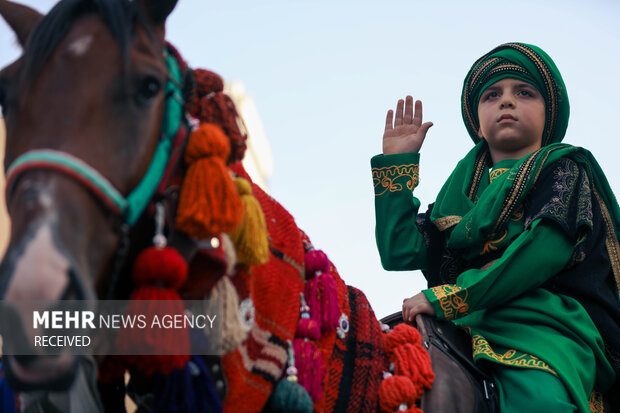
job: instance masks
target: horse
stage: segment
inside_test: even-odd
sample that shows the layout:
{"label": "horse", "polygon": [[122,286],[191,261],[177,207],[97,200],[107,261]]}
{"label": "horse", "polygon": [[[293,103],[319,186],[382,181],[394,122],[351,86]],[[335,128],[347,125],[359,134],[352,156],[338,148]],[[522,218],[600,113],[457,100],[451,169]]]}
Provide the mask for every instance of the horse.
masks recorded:
{"label": "horse", "polygon": [[[153,279],[153,291],[167,281],[165,297],[203,299],[217,292],[232,309],[228,313],[242,327],[227,334],[225,354],[209,357],[167,358],[169,368],[150,375],[136,365],[114,365],[115,357],[84,358],[66,351],[54,356],[4,354],[2,361],[12,387],[21,393],[26,411],[56,411],[71,406],[82,411],[123,411],[127,393],[144,413],[160,405],[160,411],[365,411],[415,410],[415,402],[433,380],[430,361],[416,330],[392,319],[390,328],[380,323],[362,292],[344,283],[332,261],[313,245],[285,208],[253,183],[241,164],[246,134],[231,100],[223,94],[223,80],[210,71],[188,69],[177,51],[165,41],[165,23],[177,0],[62,0],[45,16],[8,0],[0,0],[0,13],[15,32],[24,55],[0,72],[0,100],[6,125],[7,204],[12,227],[8,249],[0,265],[0,298],[10,306],[25,301],[58,301],[129,300],[139,290],[135,273],[140,259],[149,253],[146,267],[156,272],[169,264],[153,265],[149,261],[171,255],[187,263],[183,279]],[[212,184],[218,196],[195,198],[191,190],[185,199],[185,186],[201,191]],[[189,389],[179,389],[180,382],[196,383],[199,377],[202,384],[192,392],[192,405],[182,403]],[[15,328],[4,341],[27,341],[28,332]],[[191,173],[192,164],[209,157],[203,172]],[[405,369],[397,359],[418,360]],[[126,386],[124,372],[129,369],[132,379]],[[27,312],[21,312],[22,324],[28,324]],[[151,358],[141,368],[153,367]],[[53,401],[64,397],[61,407]],[[201,138],[213,140],[201,146]]]}

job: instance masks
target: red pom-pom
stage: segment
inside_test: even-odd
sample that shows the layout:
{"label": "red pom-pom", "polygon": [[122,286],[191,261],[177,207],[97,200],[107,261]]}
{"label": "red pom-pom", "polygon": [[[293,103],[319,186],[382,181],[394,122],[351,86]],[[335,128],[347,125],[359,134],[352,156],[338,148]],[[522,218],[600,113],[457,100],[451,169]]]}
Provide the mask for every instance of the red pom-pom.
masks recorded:
{"label": "red pom-pom", "polygon": [[[176,249],[168,247],[161,249],[154,247],[149,247],[139,254],[134,264],[132,278],[137,285],[148,284],[157,284],[175,290],[181,287],[187,278],[188,267],[186,262]],[[144,299],[159,299],[157,298],[141,298]]]}
{"label": "red pom-pom", "polygon": [[420,334],[417,329],[407,324],[401,323],[394,327],[394,329],[388,334],[384,336],[385,346],[386,344],[386,349],[389,353],[395,348],[401,345],[408,344],[417,344],[421,343],[421,338]]}
{"label": "red pom-pom", "polygon": [[[185,310],[177,289],[182,286],[187,277],[188,267],[184,259],[175,249],[167,247],[162,249],[150,246],[138,256],[134,264],[132,277],[136,285],[126,312],[128,318],[144,315],[162,320],[166,317],[174,317],[183,316]],[[124,328],[119,331],[116,342],[120,353],[129,354],[123,358],[129,363],[148,375],[158,372],[166,374],[177,368],[182,368],[189,359],[190,343],[188,329],[178,329],[164,328],[160,325],[149,324],[147,328]],[[134,355],[137,349],[142,355]]]}
{"label": "red pom-pom", "polygon": [[[402,411],[410,413],[423,413],[416,405],[416,390],[414,385],[409,378],[402,376],[391,376],[391,377],[384,379],[381,383],[379,391],[379,405],[382,413],[390,413],[398,411]],[[407,409],[405,410],[400,410],[401,405]]]}

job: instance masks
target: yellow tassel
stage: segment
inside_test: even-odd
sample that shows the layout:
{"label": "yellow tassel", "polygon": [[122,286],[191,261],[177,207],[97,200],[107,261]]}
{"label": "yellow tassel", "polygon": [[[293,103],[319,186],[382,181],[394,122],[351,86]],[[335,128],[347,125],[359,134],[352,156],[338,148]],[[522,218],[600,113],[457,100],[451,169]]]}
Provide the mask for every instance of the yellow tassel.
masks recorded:
{"label": "yellow tassel", "polygon": [[264,215],[259,203],[252,193],[252,188],[250,183],[245,179],[236,177],[235,182],[239,194],[244,205],[244,213],[243,218],[239,226],[230,234],[237,252],[238,263],[247,266],[258,265],[266,263],[269,259],[269,249],[267,229]]}

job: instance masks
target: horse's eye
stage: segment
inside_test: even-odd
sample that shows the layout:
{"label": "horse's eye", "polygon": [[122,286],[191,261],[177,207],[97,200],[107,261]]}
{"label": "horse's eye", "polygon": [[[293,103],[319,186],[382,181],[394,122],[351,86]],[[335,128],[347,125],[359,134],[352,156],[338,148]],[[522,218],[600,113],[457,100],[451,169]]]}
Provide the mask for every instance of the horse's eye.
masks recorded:
{"label": "horse's eye", "polygon": [[135,97],[137,102],[141,104],[147,104],[151,102],[158,94],[161,91],[162,87],[160,80],[155,77],[151,76],[145,76],[140,82],[136,91]]}

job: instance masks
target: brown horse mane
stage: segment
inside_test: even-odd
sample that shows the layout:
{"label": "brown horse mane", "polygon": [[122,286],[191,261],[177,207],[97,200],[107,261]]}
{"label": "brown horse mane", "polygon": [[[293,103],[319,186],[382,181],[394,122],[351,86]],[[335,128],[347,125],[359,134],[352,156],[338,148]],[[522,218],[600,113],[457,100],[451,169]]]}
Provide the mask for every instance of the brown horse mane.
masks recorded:
{"label": "brown horse mane", "polygon": [[36,75],[37,71],[49,57],[56,46],[67,32],[75,20],[87,14],[98,14],[110,30],[119,45],[123,59],[126,60],[134,27],[134,23],[138,22],[151,35],[146,19],[135,1],[121,0],[62,0],[53,7],[48,14],[43,17],[32,32],[24,49],[23,61],[24,73],[27,81]]}

